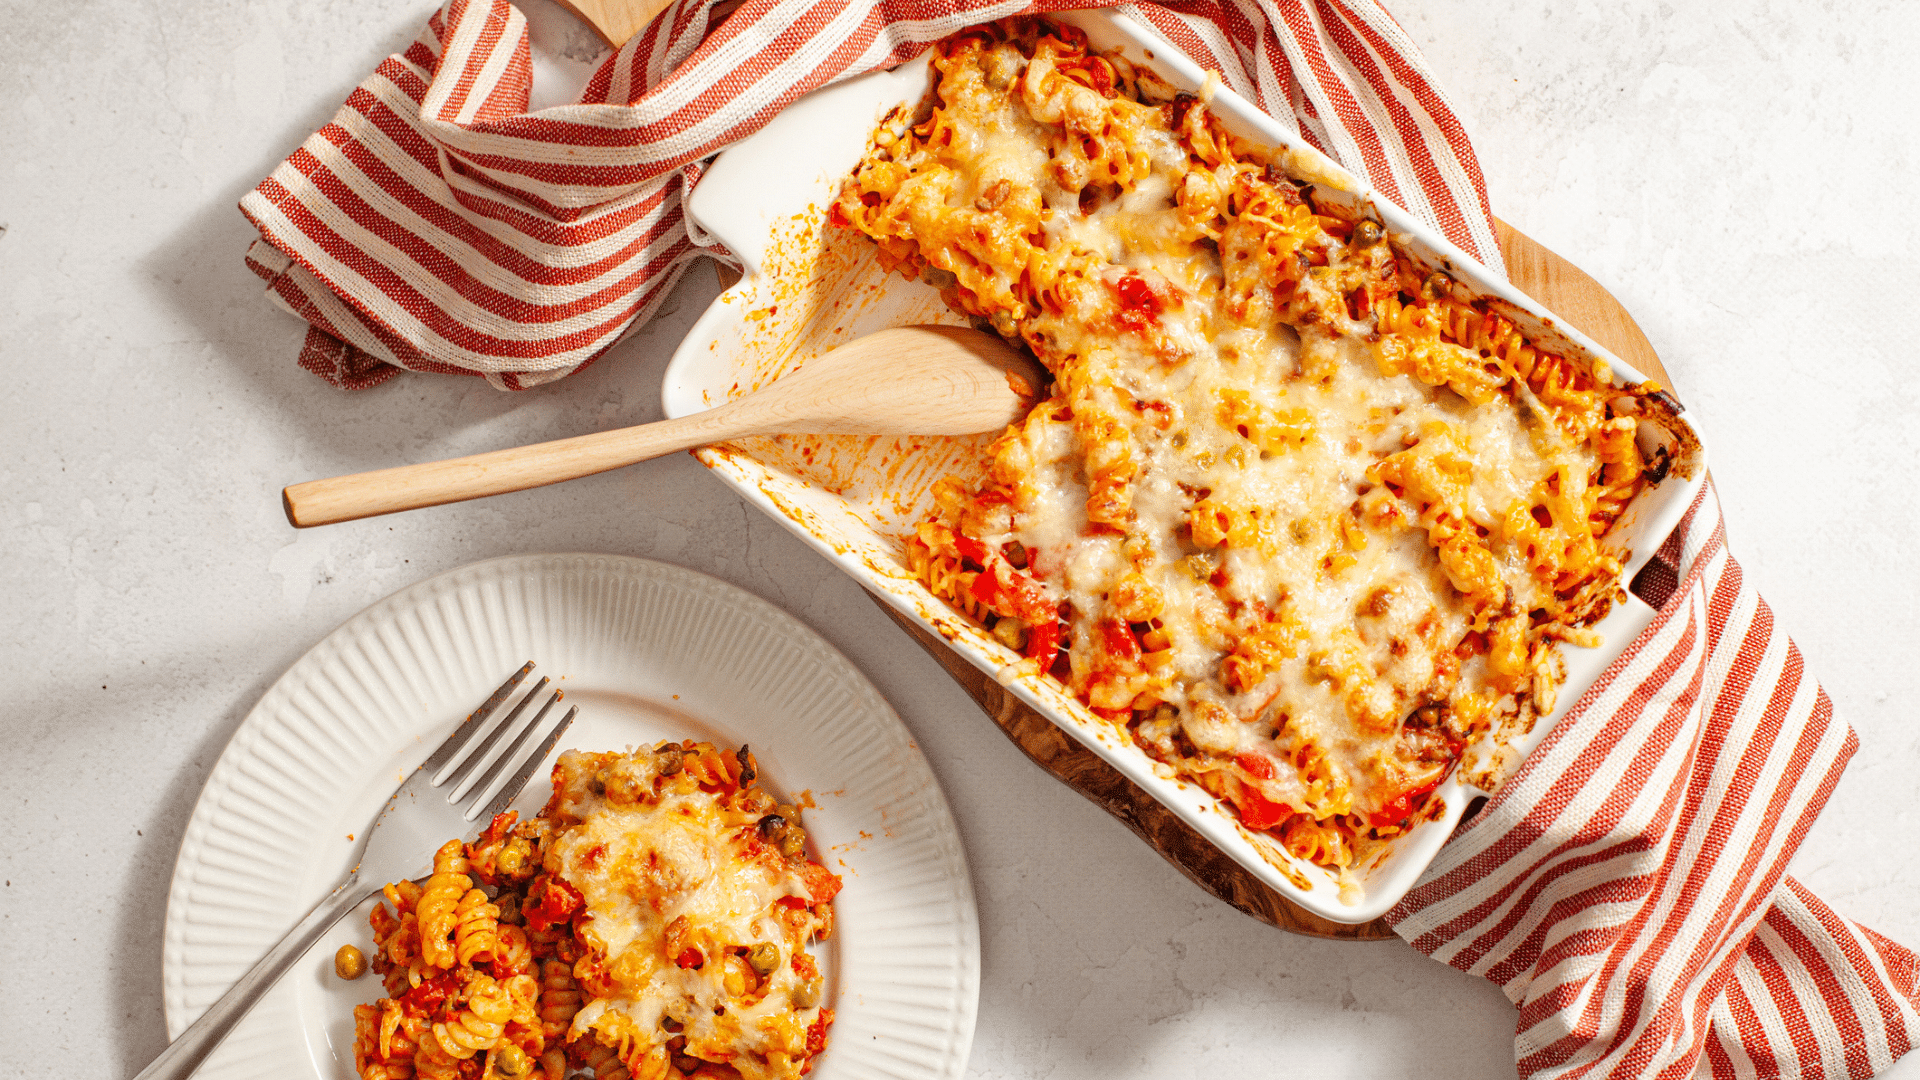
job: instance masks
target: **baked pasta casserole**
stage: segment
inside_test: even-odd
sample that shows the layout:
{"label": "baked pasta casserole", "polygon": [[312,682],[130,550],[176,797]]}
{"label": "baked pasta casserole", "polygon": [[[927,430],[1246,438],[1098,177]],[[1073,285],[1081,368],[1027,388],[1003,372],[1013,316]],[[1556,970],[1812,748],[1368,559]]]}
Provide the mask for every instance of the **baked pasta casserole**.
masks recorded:
{"label": "baked pasta casserole", "polygon": [[1318,197],[1301,152],[1260,147],[1228,133],[1199,97],[1176,93],[1120,56],[1092,52],[1081,32],[1034,17],[972,28],[934,46],[930,97],[885,118],[828,212],[831,223],[872,237],[884,266],[937,287],[950,307],[1030,349],[1053,374],[1050,396],[991,445],[980,481],[948,480],[908,548],[913,574],[1033,667],[1051,673],[1173,775],[1202,786],[1293,855],[1338,870],[1435,811],[1430,795],[1470,749],[1552,710],[1563,673],[1560,646],[1598,644],[1591,627],[1619,596],[1622,563],[1600,541],[1638,491],[1666,476],[1668,452],[1637,439],[1640,421],[1672,413],[1658,386],[1613,386],[1610,373],[1537,347],[1500,311],[1407,254],[1377,219]]}
{"label": "baked pasta casserole", "polygon": [[362,1080],[519,1077],[558,1080],[590,1068],[596,1080],[788,1080],[808,1074],[824,1046],[834,1013],[824,1005],[824,977],[805,946],[830,934],[839,878],[806,857],[798,813],[757,788],[752,755],[689,741],[624,754],[565,752],[553,771],[553,797],[532,821],[502,813],[472,844],[451,840],[437,853],[424,887],[409,881],[389,884],[371,916],[376,945],[372,968],[383,975],[387,997],[355,1009],[355,1062]]}

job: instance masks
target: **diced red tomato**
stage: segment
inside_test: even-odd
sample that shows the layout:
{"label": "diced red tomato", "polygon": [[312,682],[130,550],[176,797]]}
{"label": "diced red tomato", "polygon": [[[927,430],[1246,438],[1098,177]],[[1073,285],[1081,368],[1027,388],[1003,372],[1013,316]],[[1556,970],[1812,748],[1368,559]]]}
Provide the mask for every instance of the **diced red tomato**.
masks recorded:
{"label": "diced red tomato", "polygon": [[1250,774],[1261,779],[1271,779],[1275,776],[1272,760],[1262,755],[1246,752],[1236,756],[1235,761],[1240,767]]}
{"label": "diced red tomato", "polygon": [[990,571],[983,571],[975,577],[969,589],[970,594],[977,600],[990,608],[1000,609],[1002,601],[1002,590],[996,576]]}
{"label": "diced red tomato", "polygon": [[498,843],[506,839],[507,834],[518,821],[518,811],[508,810],[495,815],[490,821],[487,828],[476,842],[476,846],[484,846],[491,843]]}
{"label": "diced red tomato", "polygon": [[825,1050],[827,1030],[833,1022],[834,1016],[832,1009],[823,1007],[815,1021],[808,1029],[806,1035],[806,1050],[809,1055],[817,1056]]}
{"label": "diced red tomato", "polygon": [[818,966],[811,956],[802,951],[795,951],[789,967],[804,981],[810,982],[819,977]]}
{"label": "diced red tomato", "polygon": [[676,959],[677,966],[684,969],[698,969],[704,965],[704,956],[698,948],[688,947]]}
{"label": "diced red tomato", "polygon": [[401,999],[402,1007],[414,1014],[431,1014],[452,994],[458,990],[458,980],[449,972],[425,980],[408,991]]}
{"label": "diced red tomato", "polygon": [[1415,812],[1426,796],[1439,786],[1445,774],[1420,787],[1402,793],[1384,805],[1381,810],[1368,816],[1368,826],[1376,828],[1399,825]]}
{"label": "diced red tomato", "polygon": [[1102,621],[1101,626],[1104,643],[1109,654],[1130,661],[1138,661],[1141,653],[1139,642],[1131,629],[1127,624],[1116,619]]}
{"label": "diced red tomato", "polygon": [[535,882],[522,906],[522,911],[530,928],[544,932],[554,924],[566,922],[584,907],[584,900],[580,893],[564,880],[544,875]]}
{"label": "diced red tomato", "polygon": [[1289,806],[1269,799],[1257,789],[1243,784],[1237,803],[1243,824],[1253,831],[1263,831],[1273,828],[1287,819],[1293,812]]}
{"label": "diced red tomato", "polygon": [[807,860],[796,871],[806,886],[813,903],[823,903],[831,900],[843,886],[840,878],[816,863]]}
{"label": "diced red tomato", "polygon": [[1125,327],[1137,331],[1155,323],[1164,308],[1163,298],[1139,275],[1128,272],[1113,286],[1122,305],[1116,319]]}
{"label": "diced red tomato", "polygon": [[[1265,831],[1284,821],[1294,812],[1291,807],[1267,798],[1257,787],[1243,784],[1236,804],[1240,810],[1243,824],[1256,831]],[[1235,756],[1236,765],[1257,779],[1271,779],[1275,774],[1272,758],[1251,752],[1243,752]]]}
{"label": "diced red tomato", "polygon": [[1115,96],[1115,89],[1111,67],[1104,63],[1089,63],[1088,68],[1091,78],[1092,88],[1109,98]]}
{"label": "diced red tomato", "polygon": [[1060,627],[1056,621],[1029,627],[1028,641],[1025,655],[1040,661],[1043,668],[1052,668],[1056,655],[1060,652],[1061,640]]}
{"label": "diced red tomato", "polygon": [[989,554],[986,545],[979,540],[961,533],[954,532],[954,540],[956,549],[962,557],[984,567],[989,564]]}

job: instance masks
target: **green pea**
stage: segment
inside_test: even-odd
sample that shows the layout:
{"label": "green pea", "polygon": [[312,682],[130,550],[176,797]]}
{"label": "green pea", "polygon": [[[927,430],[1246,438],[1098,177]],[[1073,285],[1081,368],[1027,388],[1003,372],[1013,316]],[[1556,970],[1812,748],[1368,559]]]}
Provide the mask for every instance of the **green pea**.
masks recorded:
{"label": "green pea", "polygon": [[803,830],[797,826],[790,825],[779,839],[779,847],[783,855],[789,858],[800,858],[804,852],[806,836]]}
{"label": "green pea", "polygon": [[773,972],[779,965],[781,957],[779,948],[775,944],[763,942],[752,947],[748,954],[748,963],[757,974],[764,977]]}
{"label": "green pea", "polygon": [[499,852],[496,861],[496,869],[498,873],[510,876],[517,875],[524,865],[525,857],[525,852],[512,844],[510,844]]}
{"label": "green pea", "polygon": [[334,960],[334,968],[337,976],[345,980],[353,980],[362,976],[367,968],[366,958],[361,950],[352,944],[341,945],[336,952]]}
{"label": "green pea", "polygon": [[527,1055],[519,1046],[509,1043],[494,1050],[494,1070],[499,1075],[509,1077],[517,1077],[525,1075],[531,1067],[531,1062]]}

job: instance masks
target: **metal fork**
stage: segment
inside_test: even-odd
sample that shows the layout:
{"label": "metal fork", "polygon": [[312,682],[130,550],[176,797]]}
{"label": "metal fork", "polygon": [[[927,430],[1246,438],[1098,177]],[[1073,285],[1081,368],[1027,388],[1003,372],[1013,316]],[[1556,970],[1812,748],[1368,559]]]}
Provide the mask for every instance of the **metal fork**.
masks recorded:
{"label": "metal fork", "polygon": [[[571,707],[552,730],[523,756],[522,749],[563,695],[556,690],[530,722],[519,724],[520,717],[550,681],[544,677],[468,752],[462,753],[535,666],[529,661],[465,720],[444,743],[409,776],[363,833],[355,863],[335,889],[139,1074],[134,1080],[176,1080],[190,1075],[267,990],[341,917],[389,882],[420,877],[428,871],[430,854],[451,836],[470,838],[514,799],[575,717],[578,707]],[[504,749],[497,748],[507,731],[519,729]]]}

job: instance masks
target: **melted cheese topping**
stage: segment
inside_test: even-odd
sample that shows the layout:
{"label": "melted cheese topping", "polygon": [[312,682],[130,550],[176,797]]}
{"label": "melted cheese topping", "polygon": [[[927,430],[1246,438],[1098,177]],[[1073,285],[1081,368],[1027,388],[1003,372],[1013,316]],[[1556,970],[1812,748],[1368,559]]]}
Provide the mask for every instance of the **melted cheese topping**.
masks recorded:
{"label": "melted cheese topping", "polygon": [[[818,921],[807,909],[816,901],[795,865],[756,838],[756,826],[771,801],[753,791],[722,799],[689,768],[662,776],[657,753],[589,754],[569,750],[555,767],[556,820],[566,824],[546,845],[546,866],[581,893],[588,916],[578,929],[610,991],[594,994],[574,1018],[573,1035],[593,1033],[630,1061],[636,1047],[664,1047],[676,1032],[686,1038],[685,1053],[710,1061],[728,1062],[748,1080],[798,1076],[807,1059],[807,1031],[820,1014],[818,976],[811,959],[795,964]],[[753,946],[773,946],[779,959],[764,976],[753,971],[745,955]]]}
{"label": "melted cheese topping", "polygon": [[1233,139],[1190,97],[1155,103],[1121,57],[1092,55],[1076,32],[1030,18],[967,31],[935,48],[936,95],[922,121],[891,117],[834,206],[834,220],[875,237],[885,260],[940,287],[950,304],[1030,346],[1056,376],[1052,396],[995,444],[984,483],[950,487],[909,553],[929,588],[989,621],[997,638],[1059,673],[1095,711],[1129,725],[1140,746],[1236,805],[1249,828],[1275,830],[1297,855],[1345,866],[1355,840],[1394,834],[1472,740],[1551,708],[1559,668],[1553,652],[1611,604],[1621,568],[1595,543],[1643,481],[1626,389],[1529,345],[1505,322],[1394,252],[1378,224],[1321,214],[1282,171],[1289,161]]}

